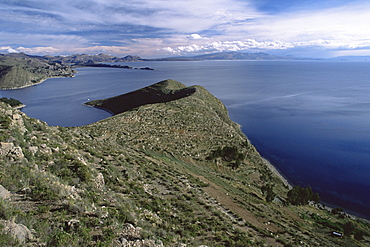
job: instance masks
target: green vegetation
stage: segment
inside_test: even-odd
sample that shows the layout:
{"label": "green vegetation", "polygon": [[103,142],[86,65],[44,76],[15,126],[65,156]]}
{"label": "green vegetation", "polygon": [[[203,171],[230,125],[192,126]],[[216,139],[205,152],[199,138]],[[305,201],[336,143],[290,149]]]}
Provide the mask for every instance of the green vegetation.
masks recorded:
{"label": "green vegetation", "polygon": [[[71,128],[51,127],[36,119],[30,118],[0,101],[0,183],[6,191],[0,191],[0,227],[10,223],[26,226],[33,235],[23,243],[0,229],[0,245],[6,243],[10,246],[114,246],[126,245],[149,246],[264,246],[369,246],[369,228],[368,222],[351,218],[345,213],[336,214],[320,209],[320,204],[306,204],[314,195],[309,188],[295,188],[292,193],[269,168],[239,129],[238,125],[229,120],[225,107],[202,87],[195,86],[197,92],[187,97],[163,103],[145,105],[90,125]],[[332,235],[333,230],[344,234],[340,239]],[[298,207],[285,201],[300,202]]]}
{"label": "green vegetation", "polygon": [[1,99],[0,97],[0,101],[8,104],[13,107],[15,107],[23,105],[22,102],[21,102],[18,100],[11,98],[2,97]]}
{"label": "green vegetation", "polygon": [[320,197],[319,197],[318,193],[313,193],[313,192],[310,186],[303,188],[299,186],[295,186],[290,190],[289,190],[287,194],[287,198],[288,202],[294,205],[303,205],[308,204],[309,201],[315,201],[317,204],[320,200]]}
{"label": "green vegetation", "polygon": [[238,150],[238,148],[236,147],[224,146],[226,147],[220,148],[220,147],[217,149],[211,152],[211,153],[207,158],[207,160],[213,160],[217,158],[221,158],[223,161],[228,162],[229,166],[230,166],[234,169],[236,169],[239,167],[246,157],[246,155]]}
{"label": "green vegetation", "polygon": [[273,190],[274,184],[266,184],[261,187],[262,194],[263,193],[266,197],[266,201],[268,202],[272,202],[274,199],[276,195]]}

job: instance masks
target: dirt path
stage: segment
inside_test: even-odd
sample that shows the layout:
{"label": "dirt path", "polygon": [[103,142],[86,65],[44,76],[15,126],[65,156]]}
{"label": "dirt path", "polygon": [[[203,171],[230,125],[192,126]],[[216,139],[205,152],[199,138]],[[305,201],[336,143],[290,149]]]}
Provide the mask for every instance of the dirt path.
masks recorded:
{"label": "dirt path", "polygon": [[[203,190],[218,203],[222,211],[232,218],[233,221],[237,221],[237,218],[227,212],[230,211],[235,214],[254,227],[266,230],[271,233],[272,236],[278,234],[276,233],[283,230],[278,227],[272,223],[267,221],[266,219],[258,218],[250,212],[242,207],[235,203],[232,197],[228,195],[228,193],[222,189],[222,188],[206,179],[205,177],[192,174],[210,185],[208,187],[204,187]],[[238,225],[237,227],[241,230],[255,234],[260,234],[253,228],[246,225],[242,226]],[[264,238],[269,246],[283,246],[282,244],[276,241],[273,237],[271,238],[264,237]]]}

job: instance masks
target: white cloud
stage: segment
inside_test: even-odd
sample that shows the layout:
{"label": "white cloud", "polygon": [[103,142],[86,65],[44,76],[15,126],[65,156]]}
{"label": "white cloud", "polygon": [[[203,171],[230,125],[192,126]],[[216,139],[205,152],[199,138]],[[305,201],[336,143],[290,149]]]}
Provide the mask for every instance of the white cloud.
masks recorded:
{"label": "white cloud", "polygon": [[196,34],[192,34],[187,37],[192,40],[196,40],[209,39],[201,36],[202,35]]}
{"label": "white cloud", "polygon": [[0,51],[3,52],[13,53],[17,53],[20,52],[16,50],[9,46],[0,46]]}
{"label": "white cloud", "polygon": [[159,51],[168,54],[182,54],[221,51],[256,50],[284,50],[306,48],[328,50],[339,49],[344,50],[365,49],[370,47],[370,23],[369,19],[370,3],[354,4],[352,2],[342,7],[319,9],[313,9],[270,14],[259,12],[253,5],[254,1],[250,0],[137,0],[130,1],[112,0],[75,0],[55,1],[51,5],[49,0],[30,1],[21,5],[7,1],[0,4],[0,45],[7,46],[11,43],[13,48],[20,47],[42,51],[41,47],[49,47],[47,52],[51,52],[53,47],[56,52],[65,51],[69,53],[79,50],[88,49],[93,50],[103,47],[120,53],[127,52],[138,54],[161,55]]}
{"label": "white cloud", "polygon": [[[350,5],[343,7],[332,8],[323,10],[313,10],[305,12],[292,13],[283,15],[266,17],[258,20],[251,26],[245,29],[256,39],[264,40],[269,39],[282,40],[280,41],[293,43],[300,42],[311,42],[317,40],[324,40],[323,46],[327,46],[326,41],[330,43],[337,43],[342,42],[349,46],[356,41],[368,39],[370,36],[370,21],[369,17],[370,3],[359,5]],[[240,33],[243,29],[239,29],[236,27],[230,27],[230,32],[236,32]]]}
{"label": "white cloud", "polygon": [[165,47],[164,50],[178,55],[186,53],[190,53],[195,52],[199,53],[206,52],[217,52],[230,51],[253,50],[263,50],[282,49],[293,48],[294,46],[293,44],[285,42],[273,41],[266,41],[260,42],[253,39],[249,39],[242,41],[218,41],[207,43],[202,44],[204,45],[192,44],[184,46],[172,47]]}

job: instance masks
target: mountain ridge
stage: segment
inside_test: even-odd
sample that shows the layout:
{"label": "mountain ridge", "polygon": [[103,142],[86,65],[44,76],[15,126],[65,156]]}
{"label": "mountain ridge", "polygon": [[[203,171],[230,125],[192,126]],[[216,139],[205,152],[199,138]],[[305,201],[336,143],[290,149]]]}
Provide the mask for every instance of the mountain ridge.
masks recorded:
{"label": "mountain ridge", "polygon": [[[265,53],[252,53],[230,52],[222,52],[203,55],[199,55],[190,57],[175,57],[152,59],[144,59],[138,56],[128,55],[121,58],[101,53],[97,55],[79,54],[64,56],[44,56],[28,55],[24,53],[18,53],[0,54],[0,89],[16,89],[36,85],[49,78],[58,77],[72,77],[76,72],[71,68],[84,66],[95,67],[119,68],[134,69],[140,69],[129,66],[113,65],[106,63],[138,62],[151,61],[189,61],[212,60],[279,60],[296,59],[298,58],[276,56]],[[139,70],[154,70],[153,68],[146,67]]]}

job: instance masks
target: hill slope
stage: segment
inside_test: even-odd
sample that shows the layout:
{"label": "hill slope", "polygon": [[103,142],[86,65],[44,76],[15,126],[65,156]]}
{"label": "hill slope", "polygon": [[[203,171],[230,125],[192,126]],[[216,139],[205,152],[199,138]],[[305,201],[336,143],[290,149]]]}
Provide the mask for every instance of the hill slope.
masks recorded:
{"label": "hill slope", "polygon": [[70,77],[74,75],[74,71],[67,65],[62,65],[58,63],[43,61],[37,58],[34,58],[30,56],[21,54],[15,57],[8,55],[4,55],[0,54],[0,89],[12,89],[25,87],[34,85],[41,82],[47,78],[58,77]]}
{"label": "hill slope", "polygon": [[[32,119],[0,102],[0,185],[0,219],[0,223],[6,231],[16,224],[25,234],[17,237],[21,243],[31,245],[44,243],[48,246],[178,246],[269,246],[368,246],[369,225],[362,221],[350,219],[345,215],[336,215],[320,209],[318,205],[295,206],[284,203],[288,189],[283,183],[269,168],[235,123],[229,119],[225,106],[201,86],[193,86],[195,92],[187,96],[160,103],[145,104],[90,125],[71,128],[50,127],[38,120]],[[338,238],[332,235],[333,230],[343,232],[348,223],[356,229],[357,239],[362,233],[361,240],[355,240],[354,236]],[[170,80],[159,83],[161,89],[181,90],[182,84]],[[1,234],[0,244],[5,243],[9,246],[17,246],[16,241],[8,234]],[[273,185],[274,200],[269,202],[263,192],[267,185]]]}

